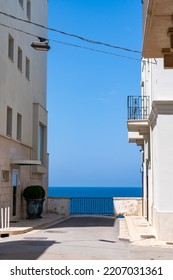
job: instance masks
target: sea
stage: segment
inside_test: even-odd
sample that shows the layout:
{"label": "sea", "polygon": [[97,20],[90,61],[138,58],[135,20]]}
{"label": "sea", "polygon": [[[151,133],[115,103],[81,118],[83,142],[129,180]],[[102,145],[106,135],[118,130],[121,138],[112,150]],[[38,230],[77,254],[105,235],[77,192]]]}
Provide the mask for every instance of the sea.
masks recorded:
{"label": "sea", "polygon": [[106,187],[86,186],[81,186],[83,187],[77,186],[50,186],[48,189],[48,197],[98,197],[142,197],[142,187]]}

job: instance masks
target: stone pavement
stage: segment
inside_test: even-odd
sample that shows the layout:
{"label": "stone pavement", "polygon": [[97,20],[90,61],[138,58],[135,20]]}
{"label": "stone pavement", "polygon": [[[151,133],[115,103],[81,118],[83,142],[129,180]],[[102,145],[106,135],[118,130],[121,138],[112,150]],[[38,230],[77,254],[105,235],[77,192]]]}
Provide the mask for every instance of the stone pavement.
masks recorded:
{"label": "stone pavement", "polygon": [[[159,246],[173,249],[173,241],[161,241],[157,240],[156,234],[154,230],[148,223],[144,217],[140,216],[126,216],[125,218],[121,218],[117,219],[117,221],[119,228],[119,240],[126,241],[130,242],[131,245],[144,246]],[[45,228],[64,219],[68,218],[68,216],[60,215],[53,213],[48,213],[43,215],[43,218],[39,219],[25,219],[13,222],[10,223],[10,229],[0,229],[0,237],[5,237],[9,235],[13,235],[22,234],[29,232],[35,229]]]}
{"label": "stone pavement", "polygon": [[162,242],[158,241],[153,230],[143,217],[127,217],[123,219],[112,216],[73,216],[67,217],[54,214],[46,214],[42,219],[18,221],[8,232],[8,236],[1,234],[0,243],[0,260],[7,260],[29,259],[34,260],[73,260],[77,259],[82,260],[86,259],[107,260],[173,260],[173,243],[169,242]]}
{"label": "stone pavement", "polygon": [[71,216],[60,221],[49,225],[44,228],[34,230],[25,234],[11,235],[6,238],[0,238],[0,260],[74,260],[113,260],[118,259],[127,260],[132,258],[131,254],[127,246],[126,242],[118,240],[118,224],[116,218],[113,216],[102,216],[74,215],[76,216]]}

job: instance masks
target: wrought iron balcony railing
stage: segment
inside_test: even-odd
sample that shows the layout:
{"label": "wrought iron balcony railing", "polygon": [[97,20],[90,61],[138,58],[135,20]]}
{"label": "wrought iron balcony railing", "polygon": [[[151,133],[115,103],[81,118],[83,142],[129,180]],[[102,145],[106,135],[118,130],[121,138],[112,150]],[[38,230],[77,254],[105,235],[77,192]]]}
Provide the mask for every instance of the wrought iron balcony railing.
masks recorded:
{"label": "wrought iron balcony railing", "polygon": [[127,104],[128,108],[128,119],[139,119],[137,120],[147,119],[149,116],[149,96],[128,96]]}

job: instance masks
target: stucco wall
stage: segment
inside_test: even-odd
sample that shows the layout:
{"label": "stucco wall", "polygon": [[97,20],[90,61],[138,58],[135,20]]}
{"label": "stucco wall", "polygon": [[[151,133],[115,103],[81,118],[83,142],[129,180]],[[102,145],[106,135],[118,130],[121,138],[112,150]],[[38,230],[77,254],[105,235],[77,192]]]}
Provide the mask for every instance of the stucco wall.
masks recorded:
{"label": "stucco wall", "polygon": [[69,200],[69,198],[65,198],[50,197],[52,198],[48,198],[48,204],[47,206],[48,212],[60,214],[58,215],[69,215],[70,198]]}
{"label": "stucco wall", "polygon": [[167,241],[173,241],[173,213],[171,212],[159,212],[154,206],[153,209],[153,227],[155,228],[157,235],[158,240]]}
{"label": "stucco wall", "polygon": [[142,198],[115,198],[113,199],[114,205],[114,214],[117,215],[123,215],[128,216],[132,215],[141,216],[142,214]]}

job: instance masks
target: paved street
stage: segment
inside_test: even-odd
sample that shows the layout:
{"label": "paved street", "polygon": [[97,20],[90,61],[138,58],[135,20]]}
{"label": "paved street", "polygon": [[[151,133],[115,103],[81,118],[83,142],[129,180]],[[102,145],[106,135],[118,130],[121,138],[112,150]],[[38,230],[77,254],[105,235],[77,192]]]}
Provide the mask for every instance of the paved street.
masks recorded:
{"label": "paved street", "polygon": [[144,246],[135,246],[126,241],[120,241],[118,238],[119,233],[118,224],[114,217],[92,216],[74,216],[48,227],[49,228],[36,230],[31,232],[19,235],[12,235],[8,237],[0,239],[0,259],[3,260],[15,259],[16,260],[20,259],[27,260],[27,259],[34,260],[59,260],[74,260],[78,259],[83,260],[111,260],[118,259],[116,260],[145,259],[173,259],[173,249],[167,248]]}

